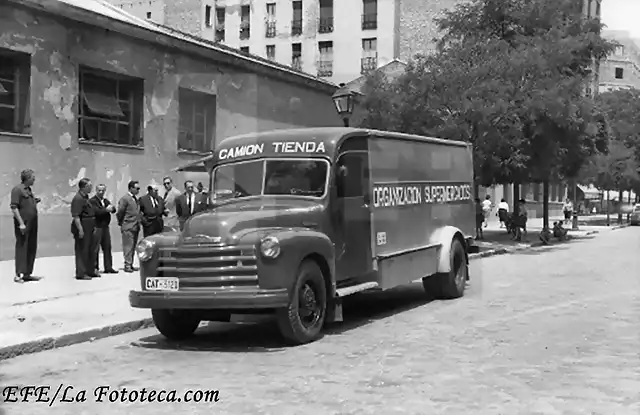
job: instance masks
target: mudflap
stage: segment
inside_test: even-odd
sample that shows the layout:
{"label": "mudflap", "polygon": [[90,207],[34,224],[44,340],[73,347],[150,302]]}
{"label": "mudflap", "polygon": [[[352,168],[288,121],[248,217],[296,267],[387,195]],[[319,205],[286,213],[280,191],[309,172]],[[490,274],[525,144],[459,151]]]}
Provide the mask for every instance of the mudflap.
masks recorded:
{"label": "mudflap", "polygon": [[328,303],[326,319],[325,322],[330,324],[331,323],[339,323],[343,322],[343,316],[342,299],[336,296],[334,296]]}

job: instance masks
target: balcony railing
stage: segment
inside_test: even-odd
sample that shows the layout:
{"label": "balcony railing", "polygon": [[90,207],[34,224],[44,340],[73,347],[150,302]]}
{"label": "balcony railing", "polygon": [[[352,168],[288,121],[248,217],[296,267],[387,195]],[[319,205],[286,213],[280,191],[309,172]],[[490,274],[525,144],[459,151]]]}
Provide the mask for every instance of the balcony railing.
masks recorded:
{"label": "balcony railing", "polygon": [[291,65],[292,69],[299,71],[302,71],[302,60],[300,56],[293,56],[292,59],[292,63]]}
{"label": "balcony railing", "polygon": [[267,20],[269,21],[266,21],[265,30],[266,30],[265,37],[270,38],[274,38],[276,35],[276,22],[271,20]]}
{"label": "balcony railing", "polygon": [[318,63],[318,76],[321,77],[329,77],[333,75],[333,61],[331,60],[319,60]]}
{"label": "balcony railing", "polygon": [[249,39],[250,35],[250,22],[246,21],[242,21],[240,25],[240,39],[243,40]]}
{"label": "balcony railing", "polygon": [[302,33],[302,19],[293,19],[292,22],[291,30],[291,34],[295,36],[297,35],[301,35]]}
{"label": "balcony railing", "polygon": [[370,56],[368,57],[363,57],[361,60],[361,74],[366,74],[377,69],[377,56]]}
{"label": "balcony railing", "polygon": [[334,26],[333,17],[321,17],[319,20],[318,32],[321,33],[329,33],[333,32],[334,28]]}
{"label": "balcony railing", "polygon": [[377,29],[377,13],[370,13],[368,14],[363,14],[362,17],[362,30],[372,30]]}

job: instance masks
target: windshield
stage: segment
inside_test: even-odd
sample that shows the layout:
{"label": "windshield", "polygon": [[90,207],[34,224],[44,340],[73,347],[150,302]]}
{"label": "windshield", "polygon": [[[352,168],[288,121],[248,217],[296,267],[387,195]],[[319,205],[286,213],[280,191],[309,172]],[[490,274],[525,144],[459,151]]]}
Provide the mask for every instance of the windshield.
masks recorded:
{"label": "windshield", "polygon": [[214,170],[212,180],[212,187],[215,191],[215,195],[221,198],[257,196],[262,195],[297,195],[302,196],[323,197],[326,191],[329,166],[328,161],[321,159],[268,159],[233,163],[219,166]]}

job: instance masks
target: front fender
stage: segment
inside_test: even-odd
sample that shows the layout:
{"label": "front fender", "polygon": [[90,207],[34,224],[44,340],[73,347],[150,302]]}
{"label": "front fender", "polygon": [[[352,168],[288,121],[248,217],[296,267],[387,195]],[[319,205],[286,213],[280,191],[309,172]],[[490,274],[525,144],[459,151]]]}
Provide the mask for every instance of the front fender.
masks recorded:
{"label": "front fender", "polygon": [[[281,246],[281,254],[275,259],[264,258],[260,252],[260,241],[257,242],[256,247],[258,258],[258,268],[260,288],[269,289],[286,288],[290,296],[295,283],[296,274],[300,264],[305,258],[312,256],[317,262],[324,261],[319,264],[329,279],[328,284],[332,291],[335,286],[335,256],[333,244],[329,237],[320,232],[305,228],[288,228],[268,232],[269,236],[277,237]],[[328,296],[332,295],[328,292]]]}
{"label": "front fender", "polygon": [[[451,265],[450,256],[452,244],[454,238],[459,238],[461,243],[465,246],[463,233],[458,228],[451,226],[443,226],[432,233],[430,240],[430,245],[438,245],[440,246],[438,258],[437,273],[448,273],[451,269]],[[467,259],[468,262],[468,256],[465,255]]]}

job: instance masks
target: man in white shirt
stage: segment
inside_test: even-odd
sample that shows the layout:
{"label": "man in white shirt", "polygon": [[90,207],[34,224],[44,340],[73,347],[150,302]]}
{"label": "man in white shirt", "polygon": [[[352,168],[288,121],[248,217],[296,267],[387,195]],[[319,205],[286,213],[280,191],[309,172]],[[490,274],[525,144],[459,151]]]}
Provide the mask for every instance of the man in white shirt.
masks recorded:
{"label": "man in white shirt", "polygon": [[173,187],[172,179],[169,177],[165,177],[163,180],[164,191],[163,198],[166,219],[164,221],[164,226],[178,228],[179,226],[178,216],[176,210],[176,206],[177,200],[182,194],[177,188]]}
{"label": "man in white shirt", "polygon": [[187,219],[193,215],[207,208],[206,197],[199,193],[196,193],[194,184],[191,180],[185,181],[185,192],[176,200],[176,211],[180,226],[180,230],[182,230]]}
{"label": "man in white shirt", "polygon": [[485,199],[482,203],[482,208],[484,216],[484,227],[486,228],[488,225],[489,216],[492,208],[492,204],[491,200],[490,195],[486,195]]}
{"label": "man in white shirt", "polygon": [[507,220],[507,218],[509,210],[509,206],[505,199],[503,197],[498,205],[498,215],[500,223],[500,228],[504,227]]}

